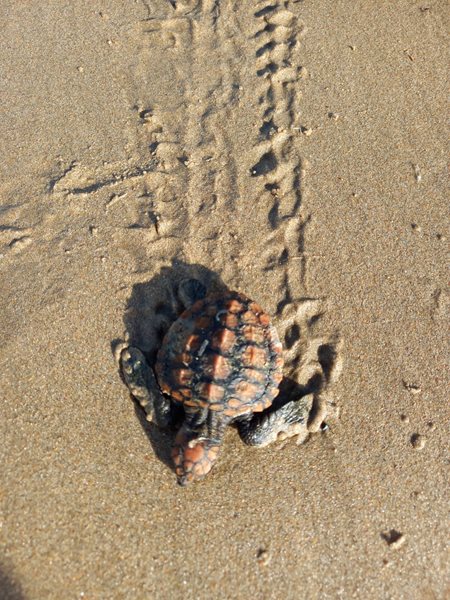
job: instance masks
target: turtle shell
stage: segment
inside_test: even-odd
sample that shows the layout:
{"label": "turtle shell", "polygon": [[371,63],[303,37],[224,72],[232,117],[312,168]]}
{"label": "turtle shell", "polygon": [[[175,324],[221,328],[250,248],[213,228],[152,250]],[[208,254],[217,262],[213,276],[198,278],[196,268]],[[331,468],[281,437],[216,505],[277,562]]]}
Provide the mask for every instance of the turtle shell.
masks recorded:
{"label": "turtle shell", "polygon": [[230,419],[249,413],[261,411],[270,406],[277,395],[283,367],[282,348],[278,335],[268,316],[259,305],[238,292],[231,292],[224,296],[210,296],[198,301],[190,308],[183,312],[167,333],[157,357],[156,372],[159,384],[163,392],[170,395],[174,401],[183,403],[187,407],[220,411]]}

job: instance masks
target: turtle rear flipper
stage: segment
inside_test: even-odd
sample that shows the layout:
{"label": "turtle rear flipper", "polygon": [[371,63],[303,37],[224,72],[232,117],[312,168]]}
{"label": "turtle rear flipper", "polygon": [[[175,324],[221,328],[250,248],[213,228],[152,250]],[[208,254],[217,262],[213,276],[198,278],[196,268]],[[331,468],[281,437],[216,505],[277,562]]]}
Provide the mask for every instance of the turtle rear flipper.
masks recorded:
{"label": "turtle rear flipper", "polygon": [[158,385],[153,371],[148,364],[144,355],[138,348],[130,346],[123,349],[120,354],[120,365],[124,380],[131,394],[139,403],[146,413],[147,420],[151,421],[160,427],[165,428],[171,425],[171,407],[170,400],[163,395]]}
{"label": "turtle rear flipper", "polygon": [[196,301],[205,298],[207,291],[206,287],[198,280],[194,278],[186,279],[181,282],[178,287],[178,297],[184,309],[186,309],[193,305]]}

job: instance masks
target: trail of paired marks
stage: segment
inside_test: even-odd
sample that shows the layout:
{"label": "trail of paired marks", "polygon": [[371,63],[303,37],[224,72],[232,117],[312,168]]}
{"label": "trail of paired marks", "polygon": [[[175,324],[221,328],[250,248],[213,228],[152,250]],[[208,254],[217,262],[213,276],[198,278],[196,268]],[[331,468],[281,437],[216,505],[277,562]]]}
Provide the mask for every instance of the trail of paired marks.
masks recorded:
{"label": "trail of paired marks", "polygon": [[269,2],[265,0],[258,3],[254,16],[257,28],[252,37],[255,56],[255,71],[262,84],[258,89],[258,100],[260,119],[257,142],[253,148],[257,154],[249,169],[256,186],[257,202],[263,198],[264,205],[268,207],[266,229],[266,243],[261,245],[263,260],[262,270],[276,282],[278,291],[276,315],[277,324],[284,341],[286,373],[291,379],[313,393],[314,397],[309,427],[310,431],[317,431],[321,424],[335,408],[330,388],[340,375],[343,363],[340,355],[341,343],[338,336],[325,326],[323,318],[325,308],[323,300],[309,297],[307,286],[308,253],[305,248],[305,235],[312,218],[303,207],[304,184],[306,169],[301,157],[300,115],[301,83],[306,71],[301,65],[301,39],[305,32],[305,26],[290,8],[291,2]]}
{"label": "trail of paired marks", "polygon": [[170,36],[172,53],[183,92],[183,100],[178,111],[184,126],[180,136],[183,140],[183,161],[186,171],[185,187],[179,201],[186,203],[190,227],[189,236],[185,239],[183,253],[186,261],[203,263],[208,262],[210,267],[220,269],[223,264],[223,246],[220,241],[223,234],[223,223],[232,218],[238,196],[235,162],[229,130],[227,124],[239,97],[239,74],[233,50],[232,31],[233,14],[227,14],[226,18],[230,31],[225,30],[223,12],[227,7],[226,3],[206,0],[195,4],[195,8],[184,9],[180,3],[176,3],[178,16],[160,23],[161,35]]}
{"label": "trail of paired marks", "polygon": [[[304,73],[300,65],[300,40],[304,32],[304,25],[290,8],[290,2],[259,2],[256,6],[229,0],[205,0],[186,4],[176,3],[172,18],[152,21],[150,34],[158,36],[173,64],[181,94],[175,102],[177,107],[167,120],[155,109],[153,118],[176,124],[173,133],[171,185],[176,189],[176,203],[187,219],[183,241],[178,240],[178,255],[189,263],[201,263],[218,273],[228,286],[252,292],[246,286],[255,286],[255,295],[264,296],[261,284],[276,292],[275,312],[278,328],[285,341],[287,374],[299,384],[315,392],[312,428],[317,429],[330,410],[331,400],[324,391],[337,377],[341,368],[338,337],[323,334],[320,330],[323,301],[308,297],[306,276],[308,257],[305,247],[305,234],[312,217],[303,211],[302,198],[305,169],[302,163],[299,119],[300,83]],[[163,141],[155,137],[155,155],[161,165],[161,152]],[[175,160],[181,161],[186,171],[173,168]],[[161,222],[168,217],[160,211]]]}
{"label": "trail of paired marks", "polygon": [[271,196],[268,217],[269,231],[264,256],[264,270],[282,270],[283,276],[284,297],[281,301],[281,307],[306,292],[306,276],[307,260],[304,246],[305,230],[311,218],[302,212],[302,197],[305,172],[301,159],[298,120],[300,112],[299,100],[301,96],[299,85],[302,75],[300,64],[300,40],[305,28],[295,14],[288,9],[289,2],[277,3],[260,2],[254,16],[257,23],[257,29],[253,36],[256,60],[255,65],[256,74],[263,82],[258,101],[260,108],[260,125],[258,135],[258,144],[254,147],[258,152],[258,159],[250,168],[250,172],[257,182],[259,193]]}
{"label": "trail of paired marks", "polygon": [[[131,100],[136,114],[135,155],[126,170],[111,166],[92,176],[75,165],[53,182],[52,193],[62,192],[75,199],[103,193],[104,211],[118,228],[115,240],[133,254],[137,273],[153,276],[173,261],[201,264],[218,274],[228,286],[252,294],[273,312],[286,349],[286,374],[300,384],[315,391],[316,427],[325,417],[329,403],[322,392],[340,370],[338,338],[321,332],[323,301],[309,297],[307,287],[308,255],[305,248],[305,236],[312,217],[303,208],[305,169],[301,159],[300,108],[302,71],[300,41],[305,29],[289,1],[244,3],[233,0],[197,0],[158,4],[136,28],[141,47],[133,79],[134,96]],[[156,314],[153,334],[146,326],[146,338],[153,346],[170,323],[172,312],[163,306],[176,303],[173,290],[164,292],[162,283],[157,295],[146,289],[136,305],[144,307],[149,320]],[[155,91],[153,75],[162,86]]]}

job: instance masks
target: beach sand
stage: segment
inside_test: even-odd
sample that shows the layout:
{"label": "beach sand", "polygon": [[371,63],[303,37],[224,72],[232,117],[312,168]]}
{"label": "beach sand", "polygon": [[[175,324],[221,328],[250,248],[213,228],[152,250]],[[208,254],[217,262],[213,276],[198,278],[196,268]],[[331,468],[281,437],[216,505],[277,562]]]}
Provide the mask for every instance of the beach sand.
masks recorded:
{"label": "beach sand", "polygon": [[[445,108],[448,14],[446,1],[320,0],[313,1],[161,0],[2,1],[0,54],[2,78],[0,252],[1,281],[0,448],[1,463],[0,596],[6,599],[335,599],[444,599],[448,593],[445,444],[448,433],[448,345],[444,336],[448,306],[444,256],[448,247]],[[296,377],[298,366],[317,365],[318,347],[331,349],[335,376],[327,389],[329,430],[311,433],[303,446],[290,439],[261,450],[245,446],[230,427],[217,465],[206,479],[182,490],[167,464],[171,438],[144,420],[121,379],[113,351],[128,339],[152,354],[168,321],[167,306],[178,280],[191,275],[246,293],[270,312],[286,346],[286,376]]]}

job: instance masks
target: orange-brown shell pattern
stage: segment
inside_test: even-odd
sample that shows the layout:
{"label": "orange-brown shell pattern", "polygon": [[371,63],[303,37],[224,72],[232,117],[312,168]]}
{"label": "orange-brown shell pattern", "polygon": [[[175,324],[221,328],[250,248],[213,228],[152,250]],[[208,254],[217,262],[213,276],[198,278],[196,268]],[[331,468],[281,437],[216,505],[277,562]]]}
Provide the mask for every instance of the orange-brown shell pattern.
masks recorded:
{"label": "orange-brown shell pattern", "polygon": [[210,296],[198,301],[190,308],[182,313],[166,334],[157,358],[156,371],[161,390],[192,410],[203,408],[220,412],[229,420],[245,414],[261,411],[270,406],[277,395],[283,367],[282,348],[278,335],[268,316],[259,305],[240,293],[231,292],[224,296]]}

